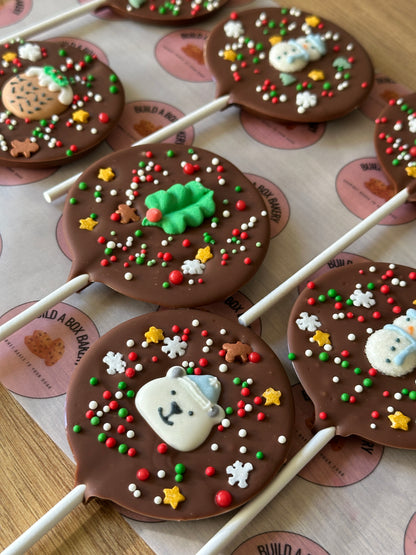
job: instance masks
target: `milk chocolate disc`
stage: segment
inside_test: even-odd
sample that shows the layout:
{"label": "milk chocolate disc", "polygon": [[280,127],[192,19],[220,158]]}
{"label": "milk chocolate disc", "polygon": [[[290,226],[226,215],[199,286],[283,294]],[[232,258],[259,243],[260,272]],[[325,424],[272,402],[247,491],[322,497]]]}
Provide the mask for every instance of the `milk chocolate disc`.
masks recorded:
{"label": "milk chocolate disc", "polygon": [[294,8],[258,8],[240,12],[233,12],[228,19],[217,25],[210,34],[206,43],[205,56],[206,62],[216,81],[216,96],[230,95],[229,104],[237,104],[258,116],[293,122],[324,122],[344,116],[361,104],[370,91],[373,81],[373,67],[368,55],[359,42],[343,29],[317,15],[304,13]]}
{"label": "milk chocolate disc", "polygon": [[122,294],[144,301],[170,307],[195,307],[222,300],[237,290],[255,274],[267,251],[270,233],[270,225],[263,199],[254,186],[236,167],[222,157],[200,148],[180,145],[152,144],[130,148],[110,154],[89,167],[74,184],[67,197],[63,220],[64,230],[74,257],[70,277],[88,273],[92,282],[100,281]]}
{"label": "milk chocolate disc", "polygon": [[38,168],[61,165],[76,159],[85,154],[105,139],[117,122],[124,106],[124,91],[117,75],[94,55],[84,50],[69,45],[65,42],[26,42],[21,40],[0,46],[1,69],[0,76],[0,165]]}
{"label": "milk chocolate disc", "polygon": [[153,24],[180,25],[189,24],[206,18],[217,11],[225,5],[228,0],[207,0],[205,1],[197,0],[110,0],[105,4],[116,14],[124,18]]}
{"label": "milk chocolate disc", "polygon": [[[391,100],[389,104],[376,120],[375,135],[375,142],[377,155],[383,170],[391,180],[395,193],[404,188],[415,185],[416,181],[416,92],[405,97]],[[416,200],[416,190],[414,195],[412,200]]]}
{"label": "milk chocolate disc", "polygon": [[377,262],[352,264],[328,272],[309,284],[297,299],[290,316],[288,332],[288,340],[294,366],[302,384],[315,405],[315,427],[335,426],[338,434],[343,436],[356,435],[383,445],[411,449],[416,449],[416,269],[405,266]]}
{"label": "milk chocolate disc", "polygon": [[214,516],[240,506],[266,487],[285,460],[293,425],[293,404],[290,385],[284,370],[273,351],[250,329],[211,313],[193,309],[157,311],[140,316],[118,326],[106,334],[89,349],[75,371],[68,391],[66,411],[68,439],[77,463],[76,483],[87,485],[85,498],[99,497],[113,502],[132,514],[165,520],[191,520]]}

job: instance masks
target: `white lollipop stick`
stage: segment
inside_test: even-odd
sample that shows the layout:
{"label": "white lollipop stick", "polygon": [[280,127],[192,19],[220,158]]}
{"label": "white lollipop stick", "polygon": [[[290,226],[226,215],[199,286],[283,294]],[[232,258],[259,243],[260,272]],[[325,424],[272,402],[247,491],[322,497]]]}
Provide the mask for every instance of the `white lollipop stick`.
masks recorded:
{"label": "white lollipop stick", "polygon": [[87,286],[89,282],[89,278],[88,274],[83,274],[72,279],[48,295],[0,326],[0,341],[4,339],[54,306],[74,293]]}
{"label": "white lollipop stick", "polygon": [[282,468],[278,474],[265,490],[264,490],[242,508],[198,551],[196,555],[212,555],[217,553],[229,543],[263,508],[269,504],[272,500],[298,473],[307,463],[311,461],[336,434],[335,427],[329,427],[321,430],[313,436],[311,440],[293,456],[293,458]]}
{"label": "white lollipop stick", "polygon": [[[133,147],[141,144],[154,143],[162,141],[190,126],[198,122],[212,114],[223,109],[227,106],[229,99],[229,95],[225,95],[215,99],[202,107],[166,126],[138,141],[132,144]],[[72,184],[81,176],[80,172],[44,192],[43,194],[46,201],[50,202],[67,193]]]}
{"label": "white lollipop stick", "polygon": [[40,539],[78,505],[83,501],[86,485],[80,484],[72,490],[50,510],[37,521],[2,552],[2,555],[24,555],[30,547]]}
{"label": "white lollipop stick", "polygon": [[247,326],[265,312],[271,308],[282,298],[341,251],[360,237],[385,217],[407,201],[411,197],[407,188],[400,191],[340,238],[319,254],[280,285],[273,290],[240,316],[239,321],[241,324]]}
{"label": "white lollipop stick", "polygon": [[21,39],[29,36],[37,34],[43,31],[61,24],[76,18],[86,13],[93,11],[106,3],[106,0],[92,0],[87,3],[71,9],[66,12],[57,15],[39,23],[17,32],[12,35],[0,38],[0,43],[7,43],[17,38]]}

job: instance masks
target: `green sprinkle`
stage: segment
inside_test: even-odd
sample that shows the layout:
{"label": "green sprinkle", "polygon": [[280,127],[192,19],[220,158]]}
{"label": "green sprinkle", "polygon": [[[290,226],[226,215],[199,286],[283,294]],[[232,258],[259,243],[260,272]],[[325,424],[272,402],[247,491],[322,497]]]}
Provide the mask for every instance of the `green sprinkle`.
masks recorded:
{"label": "green sprinkle", "polygon": [[256,458],[260,460],[263,459],[264,459],[264,453],[262,451],[258,451],[256,454]]}
{"label": "green sprinkle", "polygon": [[344,360],[343,362],[342,360],[341,367],[343,368],[347,368],[351,365],[350,364],[348,361]]}
{"label": "green sprinkle", "polygon": [[407,388],[403,388],[401,391],[402,395],[407,395],[405,396],[409,395],[409,390]]}
{"label": "green sprinkle", "polygon": [[96,220],[98,217],[99,216],[95,213],[91,213],[90,216],[91,219]]}
{"label": "green sprinkle", "polygon": [[373,384],[372,380],[369,378],[365,378],[363,381],[363,385],[366,387],[371,387]]}
{"label": "green sprinkle", "polygon": [[110,82],[114,83],[118,82],[118,78],[115,74],[111,74],[109,78]]}
{"label": "green sprinkle", "polygon": [[118,383],[118,389],[123,390],[127,388],[127,386],[126,382],[122,381]]}
{"label": "green sprinkle", "polygon": [[134,390],[130,390],[128,391],[127,391],[126,395],[128,398],[132,398],[135,397],[135,393],[136,394]]}
{"label": "green sprinkle", "polygon": [[120,444],[118,448],[119,453],[123,454],[127,453],[128,449],[128,446],[125,444]]}
{"label": "green sprinkle", "polygon": [[121,418],[126,418],[128,415],[128,410],[125,408],[120,408],[118,412],[118,416]]}
{"label": "green sprinkle", "polygon": [[288,359],[292,361],[296,360],[296,354],[294,353],[289,353],[288,355]]}
{"label": "green sprinkle", "polygon": [[80,425],[74,425],[73,428],[73,432],[75,433],[79,433],[83,430],[82,429]]}
{"label": "green sprinkle", "polygon": [[174,151],[172,150],[168,150],[166,154],[168,158],[173,158],[175,155]]}
{"label": "green sprinkle", "polygon": [[330,90],[331,88],[331,83],[327,82],[326,81],[323,85],[323,89],[326,90]]}
{"label": "green sprinkle", "polygon": [[357,375],[361,374],[362,370],[358,367],[357,366],[354,370],[354,373]]}
{"label": "green sprinkle", "polygon": [[170,286],[169,282],[163,282],[162,287],[165,289],[169,288]]}
{"label": "green sprinkle", "polygon": [[237,377],[233,379],[233,383],[236,385],[241,385],[241,379]]}
{"label": "green sprinkle", "polygon": [[181,474],[183,475],[185,473],[186,469],[185,465],[183,463],[179,463],[175,465],[174,469],[176,474]]}
{"label": "green sprinkle", "polygon": [[318,296],[318,301],[321,302],[325,302],[326,300],[326,296],[322,294]]}
{"label": "green sprinkle", "polygon": [[94,386],[98,384],[98,379],[95,377],[91,377],[89,381],[90,385]]}
{"label": "green sprinkle", "polygon": [[92,417],[90,421],[91,425],[96,426],[100,424],[100,418],[97,416],[93,416],[95,417]]}
{"label": "green sprinkle", "polygon": [[104,251],[105,254],[107,255],[111,255],[113,251],[112,249],[107,247]]}
{"label": "green sprinkle", "polygon": [[327,293],[330,298],[335,298],[336,294],[336,290],[335,289],[331,289],[327,291],[329,292]]}
{"label": "green sprinkle", "polygon": [[143,233],[142,230],[139,229],[135,231],[134,234],[137,237],[141,237]]}
{"label": "green sprinkle", "polygon": [[176,474],[175,477],[175,482],[182,482],[184,478],[185,477],[181,474]]}
{"label": "green sprinkle", "polygon": [[119,91],[118,87],[114,85],[113,85],[109,87],[109,92],[112,94],[117,94]]}
{"label": "green sprinkle", "polygon": [[84,57],[84,61],[88,63],[92,62],[93,59],[91,55],[87,54]]}
{"label": "green sprinkle", "polygon": [[348,402],[350,398],[350,397],[348,393],[342,393],[340,399],[341,397],[341,401],[346,402]]}
{"label": "green sprinkle", "polygon": [[319,354],[319,359],[324,362],[325,362],[329,360],[329,356],[328,353],[324,352],[323,352]]}
{"label": "green sprinkle", "polygon": [[59,56],[63,57],[67,55],[67,53],[65,49],[60,49],[58,53],[59,53]]}
{"label": "green sprinkle", "polygon": [[409,394],[409,399],[414,400],[416,400],[416,391],[410,391]]}
{"label": "green sprinkle", "polygon": [[77,200],[75,197],[71,197],[73,198],[70,198],[69,202],[72,206],[73,205],[77,204],[78,201]]}
{"label": "green sprinkle", "polygon": [[375,284],[371,282],[367,284],[367,289],[372,290],[376,289],[375,288]]}
{"label": "green sprinkle", "polygon": [[97,438],[99,442],[104,443],[105,443],[105,442],[107,438],[106,434],[104,433],[100,433]]}

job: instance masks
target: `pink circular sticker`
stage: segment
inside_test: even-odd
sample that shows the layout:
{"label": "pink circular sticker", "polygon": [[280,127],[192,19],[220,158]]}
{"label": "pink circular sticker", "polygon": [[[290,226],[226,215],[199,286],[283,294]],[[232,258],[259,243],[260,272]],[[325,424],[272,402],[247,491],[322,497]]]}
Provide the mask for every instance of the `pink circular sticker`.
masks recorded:
{"label": "pink circular sticker", "polygon": [[[381,168],[377,158],[361,158],[353,161],[342,168],[336,178],[336,188],[339,196],[344,205],[353,213],[360,218],[363,219],[369,215],[382,205],[386,200],[390,199],[393,195],[391,184]],[[415,203],[406,203],[397,209],[381,221],[381,225],[395,225],[410,222],[416,219],[416,207]]]}
{"label": "pink circular sticker", "polygon": [[248,179],[251,180],[263,197],[267,208],[270,220],[271,238],[277,236],[285,227],[289,219],[290,211],[288,202],[282,191],[273,183],[260,176],[253,174],[245,174]]}
{"label": "pink circular sticker", "polygon": [[362,256],[350,253],[345,252],[341,252],[330,260],[300,284],[298,288],[299,291],[302,291],[306,286],[309,281],[312,281],[329,270],[341,267],[358,262],[368,261],[368,259]]}
{"label": "pink circular sticker", "polygon": [[243,543],[232,552],[232,555],[252,555],[256,554],[273,555],[329,555],[328,551],[310,539],[301,535],[284,531],[272,531],[254,536]]}
{"label": "pink circular sticker", "polygon": [[[121,117],[117,124],[107,138],[107,143],[115,150],[131,146],[136,141],[143,140],[151,134],[183,117],[184,114],[172,106],[161,102],[148,101],[144,100],[126,104]],[[194,131],[192,127],[189,127],[164,140],[163,142],[178,144],[192,144],[194,137]]]}
{"label": "pink circular sticker", "polygon": [[[0,356],[2,363],[0,374],[0,379],[4,386],[15,393],[32,398],[48,398],[65,394],[72,372],[90,346],[98,339],[99,334],[94,324],[87,315],[71,305],[64,303],[60,303],[45,312],[39,317],[0,342]],[[3,323],[33,304],[25,303],[9,311],[0,318],[0,323]]]}
{"label": "pink circular sticker", "polygon": [[409,88],[397,83],[387,76],[378,73],[375,77],[374,85],[369,95],[360,106],[360,110],[371,120],[375,120],[388,104],[389,100],[401,98],[411,92]]}
{"label": "pink circular sticker", "polygon": [[404,551],[405,555],[414,555],[416,552],[416,513],[414,513],[407,526],[405,534],[404,547]]}
{"label": "pink circular sticker", "polygon": [[0,3],[0,27],[2,28],[19,22],[25,18],[28,14],[32,8],[33,0],[2,0]]}
{"label": "pink circular sticker", "polygon": [[18,186],[38,182],[48,177],[58,170],[58,168],[34,169],[19,167],[6,167],[0,166],[0,180],[1,186]]}
{"label": "pink circular sticker", "polygon": [[248,134],[255,140],[260,143],[273,148],[289,150],[301,149],[315,144],[322,136],[326,128],[326,124],[300,124],[288,122],[279,122],[264,118],[260,118],[244,110],[241,110],[240,119],[242,125]]}
{"label": "pink circular sticker", "polygon": [[170,33],[161,39],[156,46],[156,58],[160,65],[170,74],[182,80],[192,82],[207,82],[212,81],[212,75],[205,65],[204,60],[204,45],[208,35],[208,31],[193,29],[185,29]]}
{"label": "pink circular sticker", "polygon": [[72,261],[73,259],[72,253],[69,246],[64,233],[63,226],[63,220],[62,216],[61,216],[58,221],[56,228],[56,238],[58,245],[63,253],[68,259]]}
{"label": "pink circular sticker", "polygon": [[[299,476],[313,483],[325,486],[338,487],[350,485],[362,480],[372,473],[379,463],[384,451],[383,447],[358,437],[352,436],[347,438],[336,436],[322,449],[318,455],[299,472]],[[311,430],[314,422],[314,407],[301,385],[297,384],[292,388],[295,405],[295,431],[289,453],[289,459],[312,438],[313,434]]]}

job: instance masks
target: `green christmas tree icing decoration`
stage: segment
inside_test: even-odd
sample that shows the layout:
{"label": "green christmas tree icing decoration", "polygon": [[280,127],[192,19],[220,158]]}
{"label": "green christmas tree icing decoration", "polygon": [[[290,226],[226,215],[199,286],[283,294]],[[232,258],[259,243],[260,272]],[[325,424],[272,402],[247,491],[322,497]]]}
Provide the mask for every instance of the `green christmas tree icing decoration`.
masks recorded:
{"label": "green christmas tree icing decoration", "polygon": [[[166,190],[159,190],[147,196],[145,202],[148,209],[146,216],[142,221],[142,225],[147,226],[157,226],[162,228],[164,232],[170,235],[179,234],[183,233],[187,227],[197,227],[203,222],[205,218],[212,216],[215,212],[214,191],[207,188],[197,181],[191,181],[184,185],[180,184],[175,184]],[[158,214],[158,218],[154,217],[155,210]]]}

